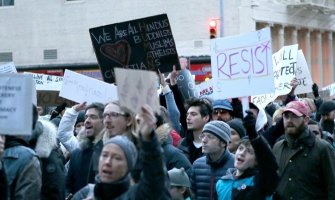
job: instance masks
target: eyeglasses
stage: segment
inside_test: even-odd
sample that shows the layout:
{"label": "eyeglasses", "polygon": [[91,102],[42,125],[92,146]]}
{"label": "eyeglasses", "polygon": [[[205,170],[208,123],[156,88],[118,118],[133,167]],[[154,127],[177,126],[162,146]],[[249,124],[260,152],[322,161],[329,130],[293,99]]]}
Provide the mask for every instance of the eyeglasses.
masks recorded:
{"label": "eyeglasses", "polygon": [[120,116],[128,116],[124,113],[115,112],[112,112],[108,113],[104,113],[103,116],[104,120],[106,118],[114,118],[114,119],[119,117]]}
{"label": "eyeglasses", "polygon": [[203,133],[199,135],[199,139],[201,139],[201,140],[205,138],[206,137],[210,140],[211,140],[217,139],[217,137],[211,134],[203,134]]}
{"label": "eyeglasses", "polygon": [[215,109],[213,112],[214,115],[218,115],[220,112],[221,115],[228,112],[229,114],[229,111],[222,109]]}

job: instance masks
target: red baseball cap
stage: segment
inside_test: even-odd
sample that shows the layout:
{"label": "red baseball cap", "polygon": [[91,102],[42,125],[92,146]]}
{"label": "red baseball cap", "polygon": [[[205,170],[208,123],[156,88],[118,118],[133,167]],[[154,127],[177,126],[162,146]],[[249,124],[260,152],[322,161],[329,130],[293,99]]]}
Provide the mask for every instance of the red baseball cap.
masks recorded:
{"label": "red baseball cap", "polygon": [[308,107],[305,105],[306,104],[300,101],[292,101],[288,103],[284,109],[283,113],[284,112],[285,112],[289,111],[300,117],[304,115],[307,116],[308,116]]}

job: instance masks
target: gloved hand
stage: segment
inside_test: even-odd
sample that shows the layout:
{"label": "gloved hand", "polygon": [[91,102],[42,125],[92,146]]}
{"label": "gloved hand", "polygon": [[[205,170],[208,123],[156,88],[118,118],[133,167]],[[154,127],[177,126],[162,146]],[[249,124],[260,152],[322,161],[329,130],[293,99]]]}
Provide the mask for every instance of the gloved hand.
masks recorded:
{"label": "gloved hand", "polygon": [[312,86],[312,88],[313,94],[315,98],[319,97],[318,86],[315,82]]}
{"label": "gloved hand", "polygon": [[243,119],[243,107],[241,101],[237,98],[232,98],[232,100],[231,104],[233,108],[233,112],[234,118],[238,118]]}
{"label": "gloved hand", "polygon": [[256,131],[256,126],[255,128],[256,123],[256,119],[253,114],[249,109],[247,112],[246,110],[247,115],[243,118],[243,125],[250,140],[251,140],[257,137],[258,135]]}

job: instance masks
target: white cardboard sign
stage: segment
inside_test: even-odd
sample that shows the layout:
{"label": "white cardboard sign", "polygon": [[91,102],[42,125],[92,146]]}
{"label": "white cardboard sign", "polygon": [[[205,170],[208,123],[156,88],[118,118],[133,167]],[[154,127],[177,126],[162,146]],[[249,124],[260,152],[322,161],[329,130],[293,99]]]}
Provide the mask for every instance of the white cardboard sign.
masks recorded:
{"label": "white cardboard sign", "polygon": [[142,105],[147,104],[152,107],[153,110],[159,113],[159,103],[158,99],[156,86],[158,77],[156,73],[152,71],[134,70],[131,69],[115,68],[115,73],[118,93],[119,99],[121,105],[127,107],[135,113],[139,113]]}
{"label": "white cardboard sign", "polygon": [[333,83],[323,88],[322,90],[329,90],[330,95],[331,97],[335,97],[335,83]]}
{"label": "white cardboard sign", "polygon": [[312,92],[312,89],[313,81],[308,68],[308,65],[305,58],[303,53],[302,50],[300,50],[298,51],[297,62],[297,66],[295,74],[296,74],[296,78],[298,79],[299,84],[295,90],[295,94],[299,94],[308,93]]}
{"label": "white cardboard sign", "polygon": [[211,78],[210,80],[206,81],[203,82],[195,86],[197,94],[197,95],[200,99],[202,97],[206,97],[212,99],[213,99],[213,82]]}
{"label": "white cardboard sign", "polygon": [[63,80],[59,96],[73,101],[79,103],[86,101],[89,104],[93,102],[107,103],[108,102],[117,100],[117,90],[115,85],[106,83],[102,81],[71,71],[66,69],[65,71]]}
{"label": "white cardboard sign", "polygon": [[278,96],[287,94],[291,91],[291,87],[292,88],[290,84],[293,79],[295,76],[295,71],[297,63],[298,44],[294,44],[296,45],[285,46],[281,48],[278,52],[274,53],[272,57],[273,59],[274,80],[275,84],[275,92]]}
{"label": "white cardboard sign", "polygon": [[63,77],[51,75],[40,74],[36,73],[24,72],[26,74],[32,74],[34,80],[36,85],[36,90],[41,91],[41,90],[50,91],[60,91],[62,85]]}
{"label": "white cardboard sign", "polygon": [[214,99],[220,99],[254,95],[274,92],[274,85],[272,61],[271,33],[269,28],[265,28],[260,30],[237,36],[213,39],[211,42],[211,62],[212,76],[214,88]]}
{"label": "white cardboard sign", "polygon": [[273,93],[269,93],[271,94],[267,94],[257,95],[251,96],[251,102],[255,104],[257,107],[261,108],[265,108],[268,104],[269,103],[274,101],[278,96]]}
{"label": "white cardboard sign", "polygon": [[9,62],[11,63],[5,63],[7,64],[0,65],[0,74],[3,73],[17,73],[16,66],[15,68],[14,62]]}
{"label": "white cardboard sign", "polygon": [[30,135],[32,130],[32,108],[33,102],[32,91],[33,81],[31,76],[27,76],[20,74],[0,74],[0,134],[15,135]]}

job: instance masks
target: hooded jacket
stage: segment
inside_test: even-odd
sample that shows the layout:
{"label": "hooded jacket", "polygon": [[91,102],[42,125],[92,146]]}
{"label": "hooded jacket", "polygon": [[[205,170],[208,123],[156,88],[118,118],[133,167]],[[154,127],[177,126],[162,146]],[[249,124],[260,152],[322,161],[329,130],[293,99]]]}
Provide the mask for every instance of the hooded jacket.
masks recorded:
{"label": "hooded jacket", "polygon": [[41,199],[45,199],[52,200],[52,199],[59,200],[65,200],[65,185],[64,158],[62,153],[58,147],[57,138],[57,130],[54,124],[48,121],[44,120],[39,120],[36,125],[35,131],[41,131],[38,133],[33,133],[32,138],[35,134],[39,135],[37,137],[36,143],[30,140],[31,145],[35,145],[33,147],[38,157],[40,158],[42,174],[42,180]]}
{"label": "hooded jacket", "polygon": [[160,142],[163,149],[164,158],[165,164],[168,170],[175,168],[181,169],[179,168],[183,167],[185,169],[186,173],[190,176],[192,171],[192,166],[190,162],[180,149],[177,148],[172,145],[172,140],[170,135],[170,131],[172,130],[169,124],[165,123],[156,129],[157,136]]}

